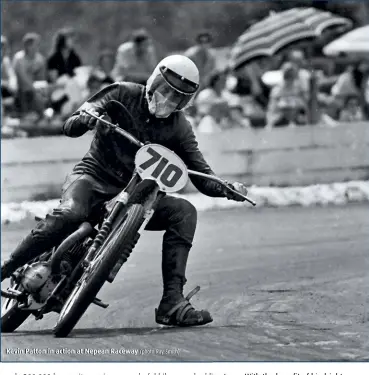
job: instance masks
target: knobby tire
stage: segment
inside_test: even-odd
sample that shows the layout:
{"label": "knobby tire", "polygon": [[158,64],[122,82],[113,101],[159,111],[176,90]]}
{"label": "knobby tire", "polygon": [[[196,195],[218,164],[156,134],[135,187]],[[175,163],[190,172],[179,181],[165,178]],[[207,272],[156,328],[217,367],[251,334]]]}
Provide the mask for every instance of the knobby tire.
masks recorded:
{"label": "knobby tire", "polygon": [[[130,247],[129,252],[135,247],[137,233],[143,223],[145,210],[143,206],[138,204],[134,204],[129,209],[125,221],[120,225],[114,229],[110,236],[110,240],[101,245],[105,247],[100,263],[98,263],[86,281],[83,281],[81,286],[75,288],[64,305],[59,317],[58,321],[53,330],[55,337],[67,337],[76,325],[95,298],[107,280],[108,276],[118,260],[123,248]],[[80,278],[83,280],[85,275]],[[71,305],[68,310],[69,303]],[[78,292],[79,294],[75,297]]]}

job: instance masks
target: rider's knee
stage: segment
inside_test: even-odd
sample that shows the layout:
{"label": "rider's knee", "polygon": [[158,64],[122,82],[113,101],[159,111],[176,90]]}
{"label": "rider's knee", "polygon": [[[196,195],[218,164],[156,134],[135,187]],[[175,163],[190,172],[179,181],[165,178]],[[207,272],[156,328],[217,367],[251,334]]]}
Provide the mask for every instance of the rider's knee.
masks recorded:
{"label": "rider's knee", "polygon": [[57,209],[54,210],[54,214],[58,214],[63,217],[64,220],[67,220],[71,222],[80,222],[86,220],[88,216],[88,207],[74,200],[70,200],[62,205]]}
{"label": "rider's knee", "polygon": [[193,204],[188,201],[184,199],[179,199],[178,202],[178,210],[184,220],[192,222],[195,226],[197,222],[197,210]]}
{"label": "rider's knee", "polygon": [[39,222],[36,227],[32,232],[33,236],[46,236],[50,234],[55,234],[59,232],[63,232],[65,230],[69,230],[69,228],[84,221],[88,217],[88,212],[86,208],[80,204],[74,201],[70,201],[65,204],[61,205],[53,210],[52,213],[46,215],[45,219]]}

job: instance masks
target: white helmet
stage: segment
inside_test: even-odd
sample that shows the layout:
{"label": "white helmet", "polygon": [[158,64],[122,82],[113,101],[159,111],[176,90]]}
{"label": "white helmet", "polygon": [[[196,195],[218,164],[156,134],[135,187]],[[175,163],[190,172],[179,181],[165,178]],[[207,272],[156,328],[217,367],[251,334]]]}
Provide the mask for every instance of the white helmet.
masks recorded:
{"label": "white helmet", "polygon": [[199,71],[194,62],[185,56],[181,55],[173,55],[167,57],[160,61],[147,81],[146,90],[150,111],[158,117],[168,117],[170,113],[184,109],[190,102],[199,87]]}

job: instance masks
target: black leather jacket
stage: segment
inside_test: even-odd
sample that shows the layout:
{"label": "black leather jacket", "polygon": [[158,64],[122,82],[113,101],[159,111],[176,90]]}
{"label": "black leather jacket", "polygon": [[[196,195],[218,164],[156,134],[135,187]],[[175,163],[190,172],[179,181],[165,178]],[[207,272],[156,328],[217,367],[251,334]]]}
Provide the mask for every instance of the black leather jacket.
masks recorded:
{"label": "black leather jacket", "polygon": [[[185,163],[189,169],[209,174],[214,175],[198,148],[198,144],[190,124],[181,112],[175,112],[165,119],[159,119],[150,114],[145,96],[145,86],[133,83],[119,82],[108,86],[96,94],[80,107],[65,123],[63,127],[64,134],[70,137],[80,137],[90,129],[79,121],[79,114],[81,109],[95,109],[101,114],[105,112],[104,107],[109,100],[116,100],[124,104],[134,119],[134,124],[130,121],[120,122],[119,126],[129,132],[142,142],[150,142],[160,144],[174,151]],[[138,148],[123,137],[113,132],[105,134],[98,128],[92,141],[90,149],[79,163],[74,167],[74,172],[90,174],[102,181],[118,187],[124,187],[131,178],[134,167],[134,156]],[[197,177],[191,176],[191,180],[197,189],[205,195],[216,197],[225,197],[225,193],[219,184]],[[110,117],[114,120],[109,112]]]}

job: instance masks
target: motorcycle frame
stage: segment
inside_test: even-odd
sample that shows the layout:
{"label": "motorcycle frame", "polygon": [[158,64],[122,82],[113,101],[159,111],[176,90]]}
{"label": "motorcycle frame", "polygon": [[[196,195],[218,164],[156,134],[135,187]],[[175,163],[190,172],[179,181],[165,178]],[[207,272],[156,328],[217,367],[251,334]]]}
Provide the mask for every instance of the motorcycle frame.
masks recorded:
{"label": "motorcycle frame", "polygon": [[[121,215],[129,205],[133,192],[142,184],[146,182],[151,183],[153,189],[145,203],[146,209],[145,219],[139,231],[140,233],[153,215],[156,204],[165,193],[161,190],[155,181],[146,179],[142,180],[135,169],[131,179],[125,188],[114,198],[115,202],[111,210],[105,219],[100,229],[96,234],[96,230],[88,222],[84,222],[80,227],[79,236],[86,237],[93,232],[94,242],[90,247],[83,261],[85,271],[89,269],[92,265],[92,261],[110,233],[113,225],[116,225],[116,221],[120,216],[123,221],[123,215]],[[128,132],[116,125],[102,118],[103,116],[97,116],[86,109],[81,111],[106,125],[117,133],[121,135],[140,148],[145,145]],[[232,193],[241,197],[253,206],[256,206],[256,202],[235,190],[225,181],[215,176],[187,169],[188,174],[217,182]],[[66,245],[70,239],[77,231],[65,239],[52,255],[50,261],[54,270],[58,267],[59,263],[57,260],[61,259],[63,252],[69,248]],[[2,297],[15,299],[21,301],[23,296],[14,290],[5,291],[1,290]],[[105,237],[102,242],[98,244],[100,246],[94,246],[96,240],[103,231],[104,225],[108,230]],[[83,229],[80,228],[84,225]]]}

